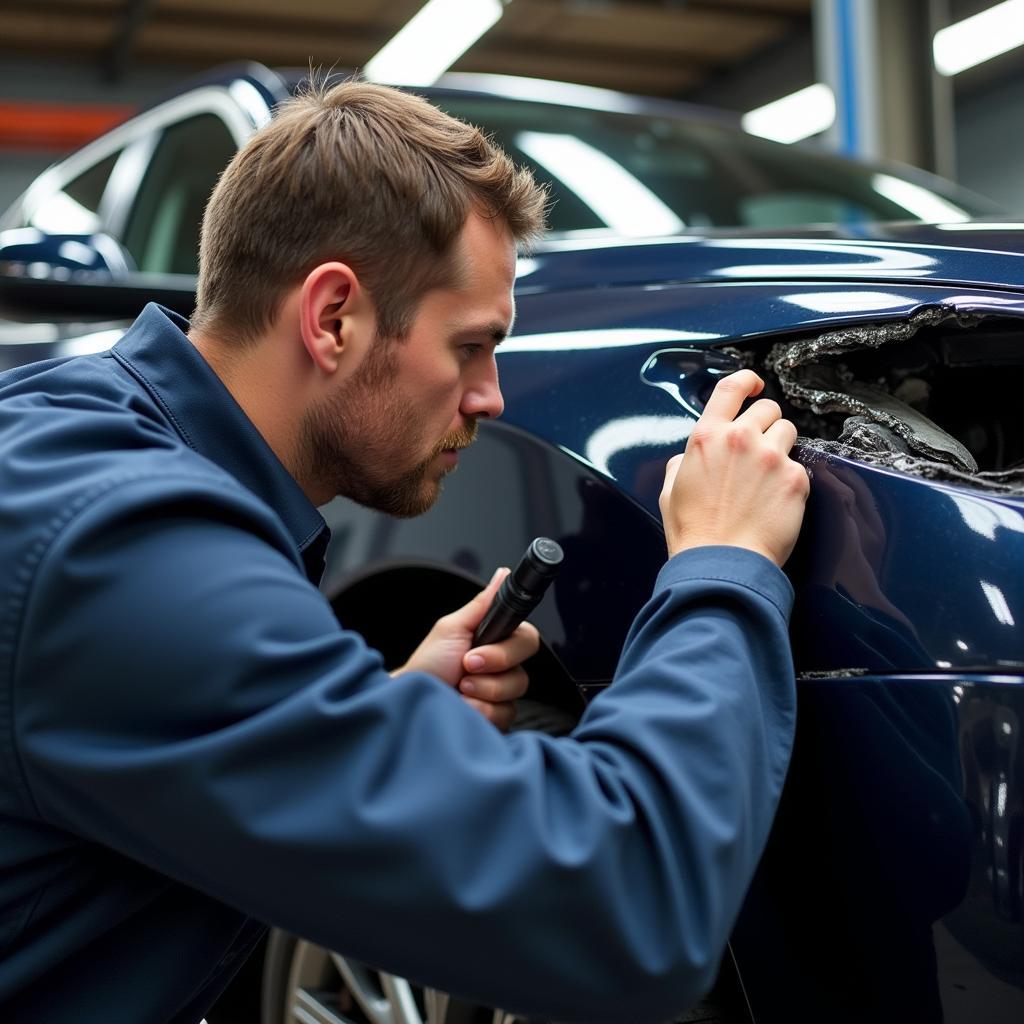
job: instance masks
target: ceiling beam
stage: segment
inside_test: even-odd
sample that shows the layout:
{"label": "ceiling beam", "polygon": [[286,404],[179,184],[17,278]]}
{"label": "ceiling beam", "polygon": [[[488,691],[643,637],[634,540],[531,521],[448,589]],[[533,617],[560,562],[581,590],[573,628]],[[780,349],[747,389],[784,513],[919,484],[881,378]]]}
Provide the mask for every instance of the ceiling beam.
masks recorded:
{"label": "ceiling beam", "polygon": [[810,21],[813,0],[687,0],[686,5],[691,8],[713,9],[718,13],[726,16],[735,13],[741,16],[762,16],[766,14]]}
{"label": "ceiling beam", "polygon": [[105,79],[112,82],[118,81],[123,76],[131,57],[134,46],[144,23],[152,11],[154,0],[127,0],[117,25],[114,41],[102,65],[102,71]]}

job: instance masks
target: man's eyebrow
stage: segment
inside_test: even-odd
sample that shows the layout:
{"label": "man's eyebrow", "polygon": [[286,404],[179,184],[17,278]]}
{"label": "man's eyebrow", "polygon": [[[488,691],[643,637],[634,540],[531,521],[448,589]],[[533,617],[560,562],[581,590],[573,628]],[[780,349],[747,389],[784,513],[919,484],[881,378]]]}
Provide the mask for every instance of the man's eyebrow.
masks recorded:
{"label": "man's eyebrow", "polygon": [[498,345],[507,337],[512,325],[502,321],[493,321],[474,327],[469,327],[459,332],[461,337],[478,337],[487,336]]}

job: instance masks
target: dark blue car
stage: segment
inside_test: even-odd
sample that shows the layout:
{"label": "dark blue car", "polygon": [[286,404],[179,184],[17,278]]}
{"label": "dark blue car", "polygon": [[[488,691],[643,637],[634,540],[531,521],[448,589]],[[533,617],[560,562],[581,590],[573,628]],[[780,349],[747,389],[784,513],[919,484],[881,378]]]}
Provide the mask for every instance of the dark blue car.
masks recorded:
{"label": "dark blue car", "polygon": [[[437,104],[489,129],[507,150],[553,185],[552,235],[518,266],[516,334],[498,350],[506,414],[482,429],[434,510],[415,520],[391,520],[339,499],[324,510],[334,535],[323,586],[340,617],[398,664],[437,617],[470,597],[498,564],[509,564],[537,534],[557,538],[566,551],[565,569],[534,617],[544,639],[521,725],[568,731],[586,700],[611,679],[623,640],[665,557],[657,501],[666,459],[682,448],[718,376],[754,366],[800,429],[799,457],[811,471],[812,491],[803,533],[787,570],[798,592],[792,631],[800,694],[797,746],[776,825],[722,966],[714,1000],[689,1020],[1024,1021],[1024,248],[1024,225],[1000,223],[980,201],[916,171],[862,165],[745,136],[729,123],[674,105],[542,83],[453,78],[428,93]],[[41,176],[0,222],[0,366],[108,347],[145,300],[191,311],[200,215],[220,168],[300,78],[250,65],[213,75],[98,140]],[[234,997],[260,999],[263,1021],[512,1022],[510,1015],[459,1005],[279,932]]]}

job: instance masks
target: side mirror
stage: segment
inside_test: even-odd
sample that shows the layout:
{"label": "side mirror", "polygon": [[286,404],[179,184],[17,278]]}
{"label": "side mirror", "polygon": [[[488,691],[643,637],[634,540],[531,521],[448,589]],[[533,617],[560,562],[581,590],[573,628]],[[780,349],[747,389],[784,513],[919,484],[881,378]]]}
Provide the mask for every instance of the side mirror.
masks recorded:
{"label": "side mirror", "polygon": [[0,276],[10,278],[31,278],[35,280],[76,281],[83,283],[98,283],[135,271],[134,260],[117,240],[103,233],[87,235],[73,234],[51,234],[29,227],[0,232]]}
{"label": "side mirror", "polygon": [[133,258],[117,240],[106,234],[50,234],[34,228],[19,228],[0,232],[0,301],[23,310],[38,311],[48,316],[51,311],[111,314],[118,316],[134,316],[149,301],[158,302],[187,316],[194,307],[196,280],[192,275],[138,273]]}

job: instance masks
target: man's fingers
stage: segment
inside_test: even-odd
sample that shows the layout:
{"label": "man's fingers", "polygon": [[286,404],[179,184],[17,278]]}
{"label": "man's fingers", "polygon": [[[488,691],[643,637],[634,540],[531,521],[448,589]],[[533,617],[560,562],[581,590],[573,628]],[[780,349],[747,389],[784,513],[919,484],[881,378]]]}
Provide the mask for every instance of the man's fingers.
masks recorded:
{"label": "man's fingers", "polygon": [[500,642],[471,649],[464,657],[463,664],[466,672],[473,674],[486,673],[495,674],[504,672],[516,666],[537,652],[539,648],[539,634],[532,624],[525,622],[520,624],[508,638]]}
{"label": "man's fingers", "polygon": [[771,399],[759,399],[735,419],[738,424],[747,424],[762,433],[766,432],[771,425],[782,418],[781,408],[778,403]]}
{"label": "man's fingers", "polygon": [[703,411],[701,418],[707,422],[717,420],[732,421],[737,416],[744,401],[748,398],[761,393],[764,387],[764,381],[752,370],[744,369],[732,373],[718,382]]}
{"label": "man's fingers", "polygon": [[659,505],[664,515],[676,477],[682,464],[683,454],[681,453],[672,457],[667,464],[661,493],[659,497]]}
{"label": "man's fingers", "polygon": [[792,448],[798,435],[797,428],[791,421],[779,418],[774,421],[764,432],[764,436],[775,447],[784,453],[788,454]]}
{"label": "man's fingers", "polygon": [[503,703],[519,699],[526,693],[529,683],[528,675],[520,666],[509,671],[496,675],[479,675],[467,676],[457,685],[461,694],[491,703]]}

